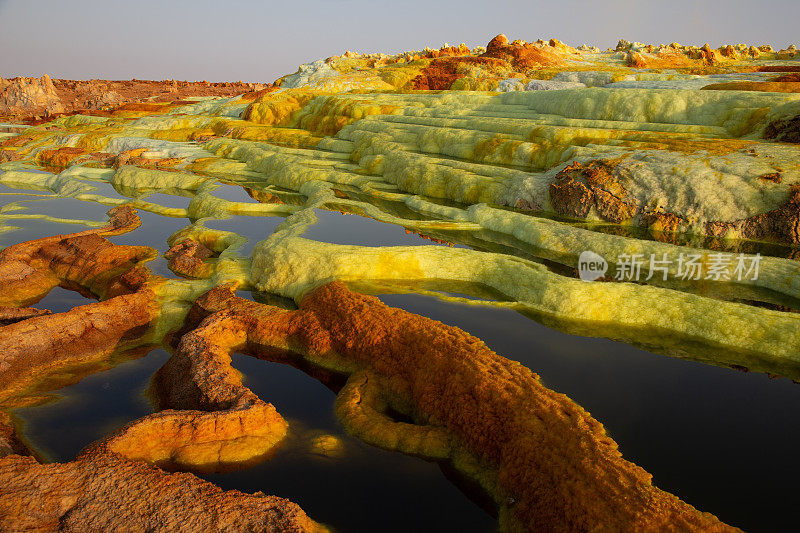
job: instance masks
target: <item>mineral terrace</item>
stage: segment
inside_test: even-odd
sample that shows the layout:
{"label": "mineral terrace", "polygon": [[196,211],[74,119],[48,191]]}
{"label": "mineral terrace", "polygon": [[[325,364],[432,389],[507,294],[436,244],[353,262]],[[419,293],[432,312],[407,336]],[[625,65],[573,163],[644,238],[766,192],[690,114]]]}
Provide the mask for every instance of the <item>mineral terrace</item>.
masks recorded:
{"label": "mineral terrace", "polygon": [[[502,531],[736,531],[733,527],[653,485],[649,473],[625,459],[601,423],[568,397],[544,386],[535,371],[490,350],[482,341],[455,327],[382,304],[369,290],[386,286],[427,293],[438,284],[498,295],[479,304],[513,308],[561,331],[624,341],[660,353],[800,380],[800,265],[795,259],[800,241],[800,54],[794,47],[645,45],[621,40],[616,49],[574,48],[555,40],[527,42],[498,35],[484,48],[445,47],[395,55],[347,53],[308,64],[270,84],[27,79],[0,79],[0,196],[15,196],[0,207],[0,232],[13,232],[40,220],[73,225],[75,232],[26,240],[0,250],[0,531],[174,530],[326,531],[313,512],[277,495],[225,491],[191,473],[265,461],[284,441],[291,424],[269,402],[250,391],[230,362],[234,352],[344,378],[334,409],[347,431],[373,446],[447,463],[491,497]],[[70,462],[46,463],[20,433],[13,409],[38,402],[60,375],[83,376],[109,368],[123,355],[142,353],[154,346],[165,346],[172,355],[150,382],[154,411],[93,443]],[[705,272],[719,252],[761,258],[758,278],[677,281],[677,266],[647,282],[581,282],[575,267],[584,249],[605,257],[695,254]],[[424,237],[419,246],[362,246],[325,242],[308,236],[326,210],[373,219]],[[144,214],[185,221],[164,243],[114,244],[113,237],[135,232]],[[107,221],[62,217],[38,207],[55,198],[108,208]],[[280,225],[256,239],[214,227],[214,221],[278,216]],[[56,314],[35,304],[56,287],[79,292],[88,303]],[[268,305],[237,296],[242,289],[280,296],[294,306]],[[170,270],[157,274],[151,266],[161,256]],[[223,198],[232,186],[247,198]],[[167,195],[187,200],[184,207],[163,200]]]}

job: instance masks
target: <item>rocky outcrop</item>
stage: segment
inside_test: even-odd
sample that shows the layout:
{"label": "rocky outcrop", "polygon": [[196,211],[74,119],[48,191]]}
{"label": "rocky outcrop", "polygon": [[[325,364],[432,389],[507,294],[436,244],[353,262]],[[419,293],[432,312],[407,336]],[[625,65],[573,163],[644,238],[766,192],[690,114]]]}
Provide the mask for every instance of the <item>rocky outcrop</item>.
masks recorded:
{"label": "rocky outcrop", "polygon": [[[571,400],[544,387],[537,376],[522,365],[496,355],[478,340],[458,329],[384,305],[378,299],[351,292],[338,282],[321,287],[302,300],[298,311],[287,311],[238,298],[229,290],[217,288],[198,299],[185,325],[189,330],[199,323],[199,329],[184,336],[181,345],[198,335],[209,344],[205,352],[229,353],[237,342],[243,351],[267,360],[290,361],[293,351],[311,364],[351,375],[337,400],[337,412],[350,431],[371,444],[452,462],[458,469],[479,481],[500,506],[500,528],[508,530],[570,531],[596,529],[635,530],[734,531],[709,514],[699,512],[677,498],[652,486],[650,475],[624,459],[601,425]],[[389,409],[411,417],[415,423],[397,422],[388,416]],[[218,336],[217,332],[236,330],[241,337],[234,343]]]}
{"label": "rocky outcrop", "polygon": [[110,210],[111,223],[107,226],[69,235],[62,235],[25,242],[10,246],[0,251],[0,305],[13,306],[26,306],[39,300],[55,286],[60,285],[94,297],[105,297],[118,288],[116,282],[125,273],[141,262],[153,258],[154,252],[151,248],[134,246],[115,246],[103,237],[130,231],[139,225],[139,220],[132,208],[127,206]]}
{"label": "rocky outcrop", "polygon": [[[215,359],[196,334],[187,336],[171,361],[178,361],[160,372],[165,410],[139,419],[85,450],[71,463],[43,465],[24,455],[30,453],[14,432],[9,416],[0,409],[0,531],[148,530],[311,531],[322,530],[296,504],[277,497],[226,492],[189,474],[169,473],[151,465],[205,469],[262,459],[284,439],[288,425],[271,404],[263,402],[244,386],[228,361]],[[146,336],[159,313],[156,292],[162,282],[137,263],[152,256],[151,249],[113,245],[101,236],[132,230],[140,222],[130,207],[111,210],[111,223],[104,228],[21,243],[0,252],[0,292],[11,305],[44,296],[56,283],[104,299],[56,315],[33,309],[0,307],[0,407],[9,408],[35,392],[30,385],[61,368],[103,364],[115,352],[153,341]],[[214,331],[214,338],[221,343],[224,332]]]}
{"label": "rocky outcrop", "polygon": [[590,213],[598,215],[602,219],[610,222],[619,223],[634,218],[640,207],[635,198],[631,197],[613,175],[613,166],[606,162],[591,162],[585,165],[575,162],[558,173],[550,187],[550,197],[554,210],[562,215],[578,218],[586,218]]}
{"label": "rocky outcrop", "polygon": [[780,242],[800,243],[800,185],[794,185],[791,190],[789,199],[782,205],[776,209],[741,220],[730,222],[710,222],[706,224],[707,234],[713,236],[724,236],[732,230],[745,238],[755,240],[776,240]]}
{"label": "rocky outcrop", "polygon": [[634,68],[642,69],[647,67],[647,63],[643,56],[639,53],[635,51],[631,51],[627,53],[625,60],[627,65]]}
{"label": "rocky outcrop", "polygon": [[[609,529],[732,530],[711,516],[652,486],[649,474],[624,459],[598,422],[571,400],[544,387],[531,371],[490,351],[484,344],[456,328],[383,305],[378,299],[353,293],[337,282],[321,287],[302,300],[298,311],[288,311],[235,297],[229,288],[216,288],[197,300],[181,329],[176,350],[154,379],[153,393],[161,410],[131,423],[87,449],[70,463],[45,465],[16,454],[25,452],[6,420],[0,427],[0,525],[6,529],[53,528],[68,532],[87,527],[168,530],[178,524],[204,529],[312,531],[319,528],[293,503],[274,497],[225,492],[188,474],[168,473],[156,467],[209,470],[263,460],[282,441],[288,425],[273,408],[244,387],[229,358],[237,350],[272,361],[305,363],[351,376],[337,399],[337,413],[352,433],[377,446],[449,462],[482,485],[499,505],[502,529],[574,530],[600,526]],[[16,245],[1,261],[28,265],[31,270],[107,299],[62,313],[34,317],[3,327],[0,337],[0,405],[23,393],[26,376],[54,371],[60,364],[101,360],[120,347],[143,338],[158,311],[155,296],[159,281],[129,259],[125,247],[111,245],[99,235],[135,227],[135,216],[129,208],[111,212],[115,222],[105,228]],[[415,423],[399,422],[387,415],[391,411],[402,413]],[[203,507],[186,507],[189,495]],[[16,282],[13,273],[0,282]]]}
{"label": "rocky outcrop", "polygon": [[0,78],[0,116],[7,115],[35,115],[48,116],[64,112],[66,108],[57,92],[52,80],[46,74],[39,78],[18,78],[6,79]]}
{"label": "rocky outcrop", "polygon": [[35,317],[50,314],[50,310],[43,310],[27,307],[20,308],[16,307],[0,306],[0,326],[4,326],[8,325]]}
{"label": "rocky outcrop", "polygon": [[190,474],[170,473],[141,462],[123,461],[107,455],[98,455],[63,464],[40,464],[32,458],[12,455],[0,460],[0,529],[7,531],[54,531],[69,532],[104,531],[206,531],[291,532],[311,532],[321,530],[296,504],[281,498],[259,494],[250,495],[235,491],[225,491]]}
{"label": "rocky outcrop", "polygon": [[710,84],[702,88],[702,90],[722,90],[745,91],[773,92],[784,93],[795,93],[800,92],[800,84],[796,81],[778,81],[746,82],[735,82]]}
{"label": "rocky outcrop", "polygon": [[501,69],[508,66],[506,62],[490,57],[445,57],[432,60],[430,65],[422,69],[420,74],[410,81],[410,88],[417,90],[449,90],[456,80],[464,76],[467,69],[477,67],[492,70]]}
{"label": "rocky outcrop", "polygon": [[199,242],[191,239],[186,239],[172,246],[164,255],[168,260],[169,268],[174,272],[188,277],[199,278],[207,277],[211,272],[211,266],[203,262],[214,253]]}
{"label": "rocky outcrop", "polygon": [[488,43],[484,57],[488,57],[500,59],[509,63],[512,69],[522,72],[535,68],[558,64],[562,61],[566,50],[567,54],[573,50],[552,38],[548,44],[540,43],[529,43],[522,41],[515,41],[510,43],[505,35],[499,34]]}
{"label": "rocky outcrop", "polygon": [[[655,229],[659,232],[679,232],[690,227],[690,220],[660,208],[648,209],[628,192],[615,176],[613,161],[595,161],[587,164],[573,163],[558,173],[550,186],[550,198],[554,211],[561,215],[584,219],[593,217],[617,224],[634,220],[638,224]],[[744,239],[790,243],[800,243],[800,188],[793,185],[788,200],[775,209],[749,217],[732,221],[705,221],[702,228],[707,236],[724,238],[734,235]],[[780,173],[771,173],[761,177],[762,181],[780,184],[782,180]]]}
{"label": "rocky outcrop", "polygon": [[[131,207],[117,208],[104,228],[9,246],[0,255],[0,409],[39,398],[36,379],[109,367],[117,355],[168,342],[172,357],[153,379],[150,392],[158,410],[95,442],[67,464],[42,465],[33,460],[2,409],[0,416],[0,528],[171,529],[179,518],[189,529],[316,529],[296,505],[274,497],[222,492],[185,472],[239,468],[267,459],[282,445],[288,426],[282,415],[247,388],[229,360],[234,351],[296,366],[312,375],[338,376],[335,411],[350,433],[373,445],[448,463],[489,493],[500,510],[500,527],[509,530],[729,530],[715,518],[654,487],[648,473],[624,459],[599,422],[571,400],[545,387],[531,370],[496,354],[461,330],[386,306],[334,282],[470,285],[572,332],[621,339],[683,357],[690,342],[693,360],[797,377],[797,316],[783,312],[798,294],[794,262],[765,256],[758,280],[703,280],[703,289],[669,290],[654,282],[586,284],[569,275],[582,249],[610,258],[621,251],[709,254],[734,238],[798,242],[799,198],[792,118],[772,119],[797,101],[791,93],[699,91],[711,74],[741,72],[748,80],[772,78],[752,73],[790,50],[642,45],[621,40],[617,51],[574,49],[554,39],[528,42],[497,36],[483,49],[450,46],[392,55],[347,53],[307,65],[274,86],[168,82],[49,81],[66,112],[110,116],[61,118],[1,132],[0,162],[6,160],[0,182],[33,191],[8,193],[29,209],[4,208],[1,221],[54,218],[35,209],[53,197],[114,204],[124,201],[164,216],[187,217],[189,226],[167,237],[169,267],[187,279],[160,279],[143,266],[158,253],[147,246],[115,246],[106,238],[139,225]],[[391,224],[443,246],[353,246],[314,239],[313,225],[326,223],[320,209],[369,217],[368,223]],[[675,234],[688,228],[722,245],[674,249],[646,239],[632,239],[635,225]],[[261,241],[245,254],[245,237],[203,223],[231,215],[267,218]],[[50,314],[30,307],[57,285],[92,299],[65,313]],[[251,89],[242,99],[220,99],[177,110],[198,95],[230,95]],[[233,289],[258,289],[275,307],[234,297]],[[313,445],[323,456],[337,456],[337,442],[323,438]],[[164,194],[181,196],[180,202],[162,202]],[[582,220],[564,223],[552,213]],[[537,217],[514,210],[548,211]]]}
{"label": "rocky outcrop", "polygon": [[89,114],[111,110],[127,103],[136,103],[146,99],[150,103],[179,101],[204,96],[232,96],[265,90],[266,85],[258,83],[230,82],[215,83],[168,80],[162,81],[134,80],[117,81],[101,80],[81,80],[51,79],[46,74],[40,78],[22,78],[0,79],[0,116],[20,120],[36,121],[44,117],[50,118],[63,114],[85,113]]}
{"label": "rocky outcrop", "polygon": [[793,117],[789,117],[777,119],[767,124],[764,133],[765,138],[781,142],[794,143],[800,143],[800,114]]}

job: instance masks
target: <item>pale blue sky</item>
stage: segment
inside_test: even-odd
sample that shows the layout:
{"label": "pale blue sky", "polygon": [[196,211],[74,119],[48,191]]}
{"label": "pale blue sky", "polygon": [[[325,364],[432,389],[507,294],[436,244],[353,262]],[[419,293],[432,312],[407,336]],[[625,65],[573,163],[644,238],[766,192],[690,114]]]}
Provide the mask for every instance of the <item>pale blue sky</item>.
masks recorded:
{"label": "pale blue sky", "polygon": [[661,0],[657,2],[626,0],[593,1],[583,0],[461,0],[457,2],[365,0],[294,0],[284,1],[232,0],[0,0],[0,76],[39,76],[45,72],[53,77],[123,79],[179,79],[219,81],[269,81],[295,70],[300,63],[341,53],[347,50],[393,52],[452,44],[485,45],[496,33],[527,40],[555,37],[571,45],[588,44],[613,48],[621,36],[631,41],[719,45],[740,42],[784,47],[793,42],[800,47],[800,0]]}

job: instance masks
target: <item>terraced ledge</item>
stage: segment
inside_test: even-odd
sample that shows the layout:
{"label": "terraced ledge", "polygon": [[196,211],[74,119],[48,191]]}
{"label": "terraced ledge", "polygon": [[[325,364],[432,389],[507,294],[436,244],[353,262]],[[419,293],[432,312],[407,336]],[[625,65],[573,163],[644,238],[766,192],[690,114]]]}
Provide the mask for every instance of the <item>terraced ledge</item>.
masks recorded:
{"label": "terraced ledge", "polygon": [[[652,485],[650,474],[624,459],[602,425],[569,398],[546,388],[532,371],[489,350],[481,341],[456,328],[386,306],[343,285],[464,285],[502,299],[471,303],[515,309],[565,332],[622,340],[658,353],[800,379],[800,314],[800,229],[800,106],[798,50],[757,46],[655,46],[622,41],[612,50],[568,46],[555,39],[529,42],[497,36],[484,47],[448,46],[392,55],[348,53],[305,65],[268,85],[143,83],[87,87],[62,80],[0,80],[0,112],[29,123],[4,125],[0,137],[0,230],[6,235],[31,221],[82,224],[93,229],[15,244],[0,251],[0,530],[155,530],[312,531],[324,529],[293,503],[275,496],[223,491],[190,473],[244,467],[269,459],[285,441],[289,424],[274,407],[245,387],[230,361],[234,351],[348,379],[336,398],[335,411],[349,432],[370,444],[452,465],[495,499],[502,531],[726,531],[734,529]],[[143,353],[159,344],[172,355],[151,381],[155,411],[92,444],[67,464],[42,464],[16,431],[10,410],[40,401],[46,379],[68,374],[74,378],[115,365],[118,354]],[[370,227],[418,233],[430,239],[425,246],[364,246],[313,235],[326,210],[369,218]],[[671,257],[663,279],[586,284],[572,274],[582,251],[594,251],[612,264],[622,256]],[[152,223],[160,238],[170,270],[182,279],[156,277],[145,265],[160,255],[153,247],[113,245],[108,238],[138,228],[136,209],[169,221],[170,236]],[[694,255],[706,274],[718,251],[741,253],[742,261],[760,260],[758,277],[683,279],[674,259]],[[36,303],[58,285],[94,300],[63,313],[50,313]],[[61,205],[108,206],[110,222],[58,218]],[[291,311],[234,297],[233,290],[254,290],[293,300],[300,308]],[[222,231],[208,222],[241,229],[239,217],[252,217],[254,230]],[[135,102],[140,91],[163,90],[157,101]]]}
{"label": "terraced ledge", "polygon": [[[730,530],[717,519],[652,486],[648,473],[623,459],[601,424],[568,398],[543,387],[533,372],[488,350],[482,342],[453,327],[382,305],[377,299],[351,292],[337,282],[322,286],[304,298],[298,311],[287,311],[234,297],[231,288],[217,287],[196,300],[176,338],[180,339],[170,360],[158,371],[152,388],[161,410],[135,421],[84,450],[70,463],[44,465],[29,456],[4,414],[0,428],[0,524],[7,529],[137,528],[167,530],[180,524],[202,529],[313,531],[321,529],[293,503],[271,496],[224,492],[188,473],[168,473],[159,468],[205,470],[242,466],[266,459],[287,433],[287,424],[276,410],[243,386],[229,356],[237,350],[265,359],[291,363],[300,357],[315,366],[350,375],[336,402],[336,410],[350,432],[368,442],[389,449],[449,462],[482,485],[500,507],[500,527],[505,530],[570,530],[597,527],[612,529]],[[160,309],[154,290],[163,282],[137,263],[152,254],[146,249],[113,245],[99,235],[131,228],[138,222],[130,207],[111,212],[114,223],[99,230],[23,243],[4,251],[4,259],[28,266],[43,294],[60,282],[105,299],[64,313],[33,316],[0,328],[0,405],[7,409],[35,393],[34,378],[58,371],[59,367],[103,361],[115,350],[139,346],[148,341]],[[388,408],[409,415],[416,424],[393,421]],[[205,499],[201,510],[193,504],[199,497]],[[0,283],[17,283],[13,274]]]}
{"label": "terraced ledge", "polygon": [[[0,531],[42,530],[77,531],[96,530],[158,530],[313,531],[322,530],[295,504],[279,497],[224,491],[190,474],[166,472],[152,464],[184,468],[211,468],[242,463],[267,454],[283,439],[288,425],[272,406],[261,401],[231,375],[214,376],[199,389],[176,368],[170,384],[168,403],[174,407],[140,419],[86,449],[71,463],[40,465],[17,435],[5,410],[28,402],[39,393],[37,382],[66,368],[100,369],[117,352],[152,343],[152,325],[160,311],[154,289],[163,283],[137,263],[153,256],[152,248],[115,246],[101,236],[133,229],[140,222],[130,206],[110,211],[112,222],[105,228],[22,243],[0,251],[0,293],[6,297],[3,318],[7,323],[0,327]],[[13,305],[43,296],[58,284],[104,299],[63,313],[52,314]],[[190,399],[180,395],[187,390],[194,392]]]}
{"label": "terraced ledge", "polygon": [[[647,530],[678,531],[736,531],[707,513],[702,513],[672,495],[653,487],[649,473],[624,460],[603,426],[569,398],[545,388],[534,373],[517,363],[496,355],[479,340],[454,327],[383,305],[377,298],[351,292],[338,281],[321,287],[304,298],[298,311],[287,311],[235,297],[230,289],[216,288],[198,299],[189,316],[186,327],[200,326],[183,337],[183,350],[200,336],[218,360],[235,349],[263,359],[286,362],[291,351],[311,364],[351,375],[337,398],[337,412],[349,431],[370,443],[394,450],[450,461],[465,474],[474,478],[493,496],[500,509],[500,529],[511,531]],[[386,413],[389,407],[413,418],[416,424],[393,421]],[[236,331],[239,337],[234,343],[223,335],[221,342],[214,341],[220,331]],[[166,368],[180,364],[185,355],[180,348]]]}

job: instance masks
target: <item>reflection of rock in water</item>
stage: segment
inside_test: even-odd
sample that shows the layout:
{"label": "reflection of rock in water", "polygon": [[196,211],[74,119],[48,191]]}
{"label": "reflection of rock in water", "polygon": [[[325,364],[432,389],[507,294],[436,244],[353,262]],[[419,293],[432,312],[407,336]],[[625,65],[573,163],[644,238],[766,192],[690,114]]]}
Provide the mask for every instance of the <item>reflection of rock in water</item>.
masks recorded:
{"label": "reflection of rock in water", "polygon": [[339,458],[343,456],[345,452],[343,445],[340,439],[332,435],[322,435],[313,439],[311,445],[311,453],[330,458]]}
{"label": "reflection of rock in water", "polygon": [[[511,528],[536,524],[563,524],[566,516],[568,529],[580,529],[582,524],[605,524],[611,529],[630,523],[641,529],[679,523],[681,528],[724,528],[712,515],[699,513],[690,506],[650,485],[650,475],[624,460],[601,426],[572,401],[543,387],[536,376],[517,363],[496,356],[480,342],[455,328],[384,306],[377,299],[352,293],[336,282],[316,290],[302,301],[297,311],[282,311],[237,298],[229,291],[215,289],[198,299],[190,314],[186,325],[201,324],[183,339],[199,334],[215,345],[208,349],[214,353],[233,343],[229,340],[216,341],[218,331],[241,331],[242,338],[236,342],[257,357],[281,360],[286,346],[320,366],[352,374],[337,398],[337,413],[350,432],[375,445],[425,457],[452,461],[456,468],[479,481],[500,505],[501,527]],[[389,407],[411,415],[420,425],[396,421],[384,415]],[[564,469],[571,472],[569,480],[560,476]],[[180,348],[174,357],[184,357]]]}
{"label": "reflection of rock in water", "polygon": [[[534,375],[517,364],[498,357],[463,332],[380,304],[376,299],[353,294],[337,283],[316,290],[294,312],[235,298],[230,290],[215,289],[200,298],[190,310],[177,350],[155,378],[153,393],[163,410],[132,423],[84,451],[74,462],[55,467],[39,466],[9,457],[5,461],[8,488],[50,467],[49,483],[58,483],[64,494],[93,487],[94,479],[71,480],[86,467],[102,474],[110,465],[130,480],[142,475],[162,497],[170,492],[161,485],[170,475],[139,465],[137,461],[201,469],[246,462],[267,456],[286,434],[286,424],[278,413],[243,386],[228,356],[235,349],[243,349],[261,357],[282,357],[288,347],[316,365],[352,374],[337,400],[337,412],[353,433],[382,447],[433,458],[451,460],[458,469],[479,481],[501,505],[501,524],[545,522],[542,506],[565,505],[573,515],[612,524],[627,523],[656,524],[668,519],[658,507],[667,505],[674,520],[695,526],[715,520],[651,486],[648,475],[623,461],[601,427],[575,404],[541,386]],[[147,249],[114,246],[98,235],[128,230],[138,223],[131,209],[114,210],[112,224],[99,230],[22,244],[2,252],[3,266],[18,265],[6,283],[13,283],[24,258],[33,263],[27,277],[40,275],[39,294],[61,281],[108,299],[63,313],[28,318],[3,329],[26,327],[45,334],[52,344],[44,345],[34,337],[23,347],[4,347],[6,394],[21,394],[17,361],[38,357],[42,367],[75,359],[72,350],[63,349],[64,338],[85,357],[92,349],[99,360],[122,341],[139,342],[155,317],[158,280],[131,260],[131,253],[149,256]],[[558,500],[544,499],[535,487],[549,477],[542,472],[566,466],[586,485],[566,502],[557,486],[546,489]],[[313,451],[333,458],[343,450],[335,437],[323,434],[312,441]],[[573,440],[596,443],[583,451],[591,458],[559,457]],[[618,499],[600,507],[591,495],[598,486],[615,487]],[[543,416],[550,429],[542,434],[539,422],[515,415],[522,404]],[[389,406],[429,426],[394,421],[382,414]],[[27,523],[44,524],[61,519],[63,511],[54,510]],[[118,507],[130,509],[130,501],[116,493],[105,493]],[[164,526],[163,519],[153,513],[140,517],[144,524]],[[21,446],[6,429],[5,449],[12,452]],[[132,330],[131,316],[138,304],[143,326]],[[254,498],[256,507],[287,502]],[[43,254],[58,258],[43,264],[30,259]],[[15,498],[43,498],[34,488]],[[70,250],[72,255],[44,254],[47,249]],[[85,504],[76,505],[69,515],[79,517]],[[209,484],[198,489],[220,499]],[[125,313],[126,318],[99,318],[114,312]],[[629,477],[620,486],[619,475],[627,470]],[[226,498],[220,504],[233,506],[236,499]],[[517,390],[511,396],[501,391],[509,386]],[[195,524],[203,524],[206,516],[194,516]],[[607,463],[616,474],[606,478]],[[10,517],[18,527],[24,517]],[[102,520],[116,521],[112,512]],[[87,238],[93,247],[80,247]],[[82,330],[74,327],[89,318]],[[500,418],[480,415],[495,412]],[[17,331],[6,338],[18,339]]]}
{"label": "reflection of rock in water", "polygon": [[[0,80],[0,112],[29,117],[29,128],[0,124],[0,182],[16,189],[1,195],[0,230],[21,228],[27,238],[81,224],[91,230],[11,246],[0,252],[0,395],[4,410],[32,401],[65,374],[74,379],[116,363],[113,355],[165,342],[174,352],[152,382],[151,393],[162,411],[136,420],[94,444],[70,464],[44,466],[10,453],[27,453],[5,413],[0,421],[0,475],[8,488],[1,501],[14,528],[72,523],[99,509],[97,527],[117,527],[125,514],[137,517],[125,526],[216,528],[232,519],[243,530],[262,518],[275,528],[315,528],[295,504],[272,497],[223,493],[192,476],[163,470],[221,471],[268,459],[287,437],[287,421],[243,384],[229,357],[235,351],[296,366],[337,392],[336,410],[350,432],[375,445],[444,462],[493,498],[502,529],[725,529],[724,525],[650,484],[649,474],[623,459],[598,422],[570,400],[545,388],[530,371],[495,354],[460,330],[390,308],[346,288],[396,287],[482,305],[512,308],[561,330],[622,340],[655,352],[798,378],[799,315],[800,273],[797,256],[800,159],[794,141],[799,100],[794,88],[796,66],[780,63],[798,56],[795,48],[648,46],[621,40],[614,52],[571,47],[554,39],[530,43],[498,35],[484,50],[458,46],[389,56],[349,54],[307,64],[270,86],[169,82],[168,93],[153,101],[123,103],[164,87],[156,82],[68,82],[64,80]],[[762,255],[758,277],[683,280],[673,260],[666,279],[635,283],[584,283],[575,278],[576,259],[588,249],[614,266],[621,254],[658,257],[696,254],[707,274],[713,251]],[[31,306],[56,286],[100,300],[50,315]],[[326,462],[348,454],[333,433],[311,437],[306,453]],[[219,508],[219,515],[168,504],[182,483]],[[134,498],[100,487],[98,474],[137,485]],[[9,510],[39,498],[49,503],[29,519]],[[138,224],[132,208],[148,219],[143,229],[122,235]],[[113,208],[108,227],[95,220],[107,208]],[[224,98],[181,101],[204,93]],[[253,302],[231,296],[249,293]]]}

